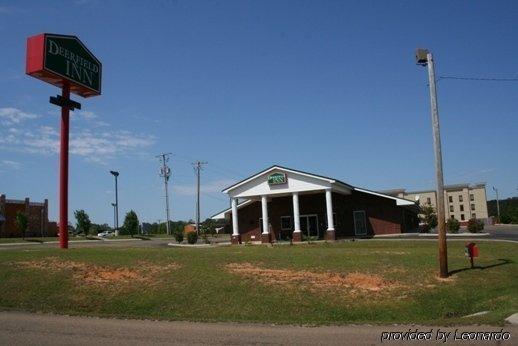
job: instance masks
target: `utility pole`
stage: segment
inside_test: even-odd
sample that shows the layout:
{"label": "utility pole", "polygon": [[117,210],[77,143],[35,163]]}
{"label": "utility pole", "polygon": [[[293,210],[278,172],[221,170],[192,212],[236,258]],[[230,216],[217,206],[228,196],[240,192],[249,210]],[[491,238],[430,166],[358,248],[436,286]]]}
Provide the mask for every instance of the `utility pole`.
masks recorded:
{"label": "utility pole", "polygon": [[170,213],[169,208],[168,185],[168,181],[171,175],[171,171],[167,164],[169,160],[169,156],[172,153],[163,153],[155,157],[158,157],[162,165],[160,172],[160,177],[164,178],[165,197],[166,211],[166,230],[168,235],[171,235],[170,228]]}
{"label": "utility pole", "polygon": [[443,178],[442,159],[441,143],[437,96],[434,60],[431,52],[425,49],[417,49],[416,54],[417,65],[428,66],[429,86],[430,91],[431,111],[435,159],[435,168],[437,188],[437,208],[438,230],[438,245],[439,257],[440,277],[444,278],[448,277],[447,248],[445,222],[444,186]]}
{"label": "utility pole", "polygon": [[495,192],[496,193],[497,207],[497,222],[500,223],[500,213],[499,202],[499,198],[498,189],[493,186],[492,188]]}
{"label": "utility pole", "polygon": [[193,163],[194,168],[197,174],[197,192],[196,213],[196,231],[199,236],[200,216],[200,172],[202,168],[202,165],[209,163],[205,161],[197,161]]}

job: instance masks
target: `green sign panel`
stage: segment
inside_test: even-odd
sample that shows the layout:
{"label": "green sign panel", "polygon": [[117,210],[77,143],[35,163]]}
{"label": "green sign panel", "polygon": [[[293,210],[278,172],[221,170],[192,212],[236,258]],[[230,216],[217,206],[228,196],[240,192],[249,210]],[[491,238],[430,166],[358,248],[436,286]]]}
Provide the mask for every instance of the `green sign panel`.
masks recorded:
{"label": "green sign panel", "polygon": [[99,60],[84,46],[80,40],[73,36],[45,35],[45,62],[44,60],[45,69],[50,71],[75,83],[101,94],[101,82],[102,66]]}
{"label": "green sign panel", "polygon": [[271,185],[276,185],[285,184],[287,181],[287,177],[285,173],[274,173],[268,176],[268,184]]}

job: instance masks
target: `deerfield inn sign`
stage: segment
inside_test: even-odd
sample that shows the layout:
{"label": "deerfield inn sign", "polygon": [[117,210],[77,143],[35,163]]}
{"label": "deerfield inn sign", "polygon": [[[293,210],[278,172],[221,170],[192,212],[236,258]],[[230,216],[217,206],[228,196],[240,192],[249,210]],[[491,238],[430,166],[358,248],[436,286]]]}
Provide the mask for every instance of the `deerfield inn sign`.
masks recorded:
{"label": "deerfield inn sign", "polygon": [[32,76],[59,87],[63,87],[63,79],[69,82],[71,92],[84,97],[96,96],[101,94],[102,64],[86,47],[76,36],[43,33],[35,36],[30,37],[27,41],[27,60],[26,73]]}

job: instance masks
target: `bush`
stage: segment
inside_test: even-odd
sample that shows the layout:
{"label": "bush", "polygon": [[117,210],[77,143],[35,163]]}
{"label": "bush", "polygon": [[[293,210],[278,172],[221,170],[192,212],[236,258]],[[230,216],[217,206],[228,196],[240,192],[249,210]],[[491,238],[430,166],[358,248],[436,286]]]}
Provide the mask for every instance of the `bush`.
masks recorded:
{"label": "bush", "polygon": [[189,232],[187,235],[187,240],[189,244],[193,244],[197,243],[198,237],[197,233],[195,232]]}
{"label": "bush", "polygon": [[418,229],[419,231],[419,233],[429,233],[431,228],[430,227],[428,224],[424,223],[420,224]]}
{"label": "bush", "polygon": [[177,232],[174,232],[174,236],[175,240],[179,243],[182,243],[184,239],[184,237],[183,232],[179,231],[175,231]]}
{"label": "bush", "polygon": [[468,221],[468,226],[467,224],[468,231],[472,233],[476,233],[482,231],[484,228],[484,223],[480,220],[473,218]]}
{"label": "bush", "polygon": [[447,228],[449,232],[454,233],[458,233],[458,232],[460,228],[460,224],[458,220],[454,218],[450,218],[447,223]]}

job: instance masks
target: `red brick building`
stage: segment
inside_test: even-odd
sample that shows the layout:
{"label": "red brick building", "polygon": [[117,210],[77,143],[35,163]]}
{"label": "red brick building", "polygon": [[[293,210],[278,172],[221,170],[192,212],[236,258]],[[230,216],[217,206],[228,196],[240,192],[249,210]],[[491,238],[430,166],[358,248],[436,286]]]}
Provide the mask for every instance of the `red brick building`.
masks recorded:
{"label": "red brick building", "polygon": [[214,219],[230,219],[232,226],[232,243],[254,241],[269,242],[284,239],[292,239],[297,242],[307,238],[332,240],[349,237],[369,237],[375,235],[401,233],[415,231],[418,226],[418,206],[412,201],[356,187],[332,178],[316,175],[279,166],[273,166],[224,190],[232,200],[232,207],[214,216]]}
{"label": "red brick building", "polygon": [[0,221],[0,237],[21,237],[22,233],[18,229],[15,224],[16,216],[18,212],[24,213],[28,219],[28,227],[25,236],[56,236],[56,229],[54,224],[48,222],[48,200],[46,199],[42,202],[31,202],[29,198],[25,198],[24,200],[8,199],[3,193],[0,197]]}

